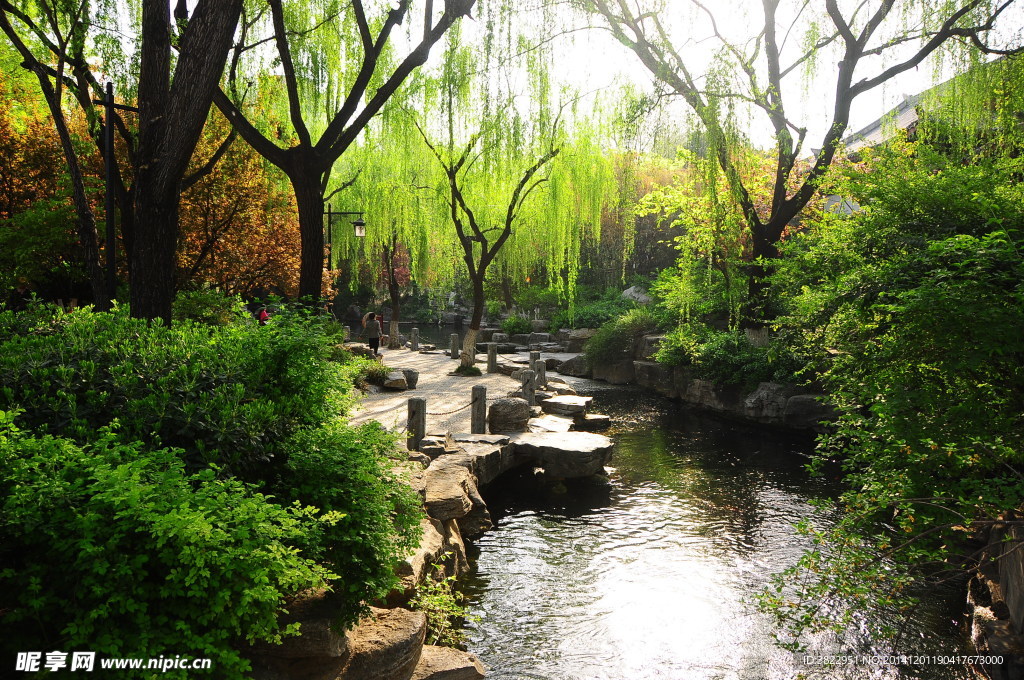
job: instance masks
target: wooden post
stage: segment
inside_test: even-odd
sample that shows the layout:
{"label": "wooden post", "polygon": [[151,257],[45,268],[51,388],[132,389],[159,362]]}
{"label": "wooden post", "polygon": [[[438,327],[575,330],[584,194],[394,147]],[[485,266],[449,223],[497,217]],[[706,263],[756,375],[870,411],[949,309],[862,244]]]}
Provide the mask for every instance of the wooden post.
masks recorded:
{"label": "wooden post", "polygon": [[489,342],[488,344],[487,373],[498,373],[497,348],[497,343],[493,342]]}
{"label": "wooden post", "polygon": [[419,450],[421,442],[425,435],[426,425],[426,400],[423,398],[409,398],[408,403],[407,430],[408,430],[407,445],[408,450],[415,451]]}
{"label": "wooden post", "polygon": [[454,333],[450,335],[450,357],[453,359],[460,359],[459,335]]}
{"label": "wooden post", "polygon": [[535,373],[531,370],[525,370],[522,375],[522,391],[525,399],[530,406],[534,406],[536,403],[536,390]]}
{"label": "wooden post", "polygon": [[531,364],[536,375],[536,385],[540,387],[547,387],[546,372],[546,361],[539,359]]}
{"label": "wooden post", "polygon": [[472,389],[471,424],[471,434],[486,434],[486,417],[487,411],[486,386],[481,385],[476,385]]}
{"label": "wooden post", "polygon": [[419,337],[420,333],[418,328],[411,328],[411,334],[410,347],[411,351],[419,351]]}

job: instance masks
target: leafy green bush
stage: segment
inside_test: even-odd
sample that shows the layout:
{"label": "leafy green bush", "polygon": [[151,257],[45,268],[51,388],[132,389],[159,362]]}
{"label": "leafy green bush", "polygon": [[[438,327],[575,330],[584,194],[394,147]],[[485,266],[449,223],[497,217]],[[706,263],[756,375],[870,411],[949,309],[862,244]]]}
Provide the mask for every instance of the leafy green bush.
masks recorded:
{"label": "leafy green bush", "polygon": [[397,582],[393,567],[402,555],[418,543],[422,501],[408,484],[398,481],[392,472],[389,456],[396,453],[396,437],[374,421],[354,428],[333,422],[297,432],[287,443],[287,467],[269,488],[276,498],[285,504],[293,502],[345,515],[342,519],[314,536],[318,541],[304,544],[305,553],[326,561],[338,576],[333,588],[341,606],[337,614],[342,625],[353,623],[366,609],[366,603],[383,597]]}
{"label": "leafy green bush", "polygon": [[129,317],[123,308],[106,315],[80,311],[54,315],[37,323],[30,332],[0,338],[0,409],[24,409],[18,421],[42,433],[73,437],[78,442],[90,441],[95,431],[117,419],[125,439],[138,439],[150,445],[179,447],[194,468],[213,463],[256,482],[265,475],[253,467],[264,466],[281,455],[281,443],[298,428],[315,425],[335,417],[345,407],[351,388],[340,366],[327,360],[329,349],[327,323],[300,313],[281,311],[265,328],[245,321],[217,328],[183,320],[170,328]]}
{"label": "leafy green bush", "polygon": [[0,565],[0,616],[8,649],[87,649],[111,656],[154,657],[181,653],[211,658],[218,678],[244,678],[249,665],[234,648],[240,640],[275,642],[296,632],[294,624],[283,628],[276,618],[286,598],[306,589],[325,587],[333,575],[300,552],[299,545],[323,542],[323,533],[345,517],[309,508],[277,505],[238,480],[216,478],[214,469],[188,474],[177,452],[168,449],[144,450],[138,443],[126,444],[115,434],[100,431],[95,442],[81,447],[66,439],[25,434],[13,427],[11,415],[0,412]]}
{"label": "leafy green bush", "polygon": [[660,320],[653,310],[641,307],[631,310],[612,321],[600,327],[592,338],[588,340],[584,348],[586,360],[589,366],[609,365],[633,358],[635,344],[642,336],[655,332],[659,326]]}
{"label": "leafy green bush", "polygon": [[502,325],[503,332],[509,335],[524,334],[532,333],[532,325],[529,319],[520,316],[512,315],[503,320]]}
{"label": "leafy green bush", "polygon": [[175,321],[190,320],[212,325],[227,325],[233,322],[250,316],[240,298],[236,296],[229,296],[207,287],[191,291],[180,291],[176,296],[173,307],[172,316]]}
{"label": "leafy green bush", "polygon": [[743,331],[728,331],[722,332],[710,331],[703,342],[693,347],[691,361],[696,377],[721,384],[751,387],[761,382],[793,382],[797,380],[797,374],[805,364],[790,350],[778,342],[762,347],[752,345]]}
{"label": "leafy green bush", "polygon": [[467,614],[467,607],[463,604],[466,597],[455,588],[455,576],[443,576],[444,565],[434,563],[433,568],[436,573],[429,575],[417,589],[416,594],[410,602],[410,608],[424,612],[427,620],[426,644],[454,647],[462,647],[466,641],[465,635],[460,625],[467,620],[478,620]]}
{"label": "leafy green bush", "polygon": [[556,313],[552,319],[551,329],[555,331],[561,328],[597,328],[624,314],[630,310],[637,307],[636,303],[621,296],[621,290],[610,288],[590,300],[584,298],[571,309],[563,309]]}

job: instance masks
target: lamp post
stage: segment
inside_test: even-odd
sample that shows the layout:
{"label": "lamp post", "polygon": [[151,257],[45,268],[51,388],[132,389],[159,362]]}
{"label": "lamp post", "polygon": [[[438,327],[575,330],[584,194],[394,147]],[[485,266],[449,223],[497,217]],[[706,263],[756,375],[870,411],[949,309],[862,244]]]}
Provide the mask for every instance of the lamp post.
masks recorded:
{"label": "lamp post", "polygon": [[358,216],[351,223],[354,229],[354,235],[360,238],[365,237],[366,233],[365,228],[366,224],[362,217],[365,212],[359,211],[333,211],[329,203],[325,215],[327,216],[326,233],[325,241],[328,247],[327,258],[327,265],[329,270],[331,263],[333,226],[336,217],[349,216]]}

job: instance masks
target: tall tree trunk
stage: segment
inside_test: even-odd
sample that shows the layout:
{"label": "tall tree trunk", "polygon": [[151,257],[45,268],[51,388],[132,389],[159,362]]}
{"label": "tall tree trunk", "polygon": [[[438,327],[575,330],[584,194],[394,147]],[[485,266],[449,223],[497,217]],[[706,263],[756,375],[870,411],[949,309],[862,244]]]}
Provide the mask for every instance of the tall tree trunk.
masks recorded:
{"label": "tall tree trunk", "polygon": [[511,312],[515,305],[514,295],[513,295],[511,278],[507,275],[503,274],[501,278],[501,288],[505,306],[506,306],[506,312],[512,313]]}
{"label": "tall tree trunk", "polygon": [[476,360],[476,346],[486,302],[484,292],[484,280],[485,268],[481,268],[477,276],[472,278],[473,300],[473,309],[470,323],[463,341],[463,347],[460,355],[461,366],[466,367],[474,365]]}
{"label": "tall tree trunk", "polygon": [[131,253],[131,269],[133,273],[130,298],[132,315],[137,318],[158,319],[170,325],[175,288],[176,251],[178,238],[178,194],[175,183],[169,191],[162,187],[144,172],[138,177],[135,205],[135,227],[134,236],[136,244]]}
{"label": "tall tree trunk", "polygon": [[301,248],[300,263],[299,294],[301,298],[319,299],[322,293],[325,264],[325,242],[324,237],[323,194],[321,184],[322,173],[299,161],[289,175],[295,193],[298,212]]}

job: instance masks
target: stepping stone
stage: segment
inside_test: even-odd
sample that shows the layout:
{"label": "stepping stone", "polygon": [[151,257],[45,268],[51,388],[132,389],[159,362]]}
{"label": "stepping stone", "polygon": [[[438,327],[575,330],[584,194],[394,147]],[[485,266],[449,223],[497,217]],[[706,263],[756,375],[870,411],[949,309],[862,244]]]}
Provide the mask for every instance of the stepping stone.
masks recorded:
{"label": "stepping stone", "polygon": [[540,417],[531,419],[528,423],[529,432],[567,432],[572,429],[574,422],[572,418],[550,414],[546,414]]}
{"label": "stepping stone", "polygon": [[560,479],[589,476],[604,473],[604,466],[612,457],[613,441],[604,435],[584,432],[566,432],[564,433],[523,433],[512,437],[516,455],[535,460],[548,476],[554,479]]}
{"label": "stepping stone", "polygon": [[546,412],[561,415],[568,415],[573,416],[577,414],[585,414],[594,397],[584,397],[572,395],[560,395],[548,399],[543,403],[543,408]]}
{"label": "stepping stone", "polygon": [[405,374],[401,371],[391,371],[388,375],[383,385],[384,388],[394,390],[403,391],[408,389],[408,382]]}
{"label": "stepping stone", "polygon": [[591,432],[607,429],[612,424],[609,416],[602,414],[586,414],[581,418],[577,416],[575,423],[575,429],[582,431]]}

